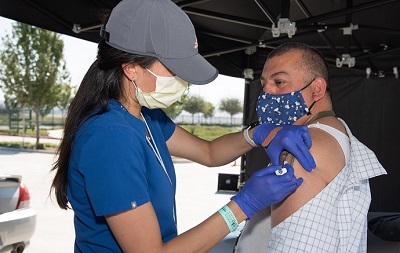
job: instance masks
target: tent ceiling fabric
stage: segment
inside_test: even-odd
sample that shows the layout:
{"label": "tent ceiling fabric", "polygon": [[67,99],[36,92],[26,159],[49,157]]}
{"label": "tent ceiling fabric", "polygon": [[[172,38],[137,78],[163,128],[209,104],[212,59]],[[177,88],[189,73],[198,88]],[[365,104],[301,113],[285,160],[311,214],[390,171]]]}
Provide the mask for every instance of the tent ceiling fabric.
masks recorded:
{"label": "tent ceiling fabric", "polygon": [[[197,31],[200,53],[219,69],[221,74],[237,77],[251,78],[253,71],[255,79],[260,75],[266,55],[274,48],[285,41],[300,41],[318,48],[325,56],[332,67],[351,68],[363,74],[370,70],[372,75],[380,76],[393,75],[400,66],[400,0],[378,0],[374,1],[356,0],[286,0],[280,1],[264,0],[172,0],[189,15]],[[0,2],[0,16],[26,23],[64,34],[95,42],[99,41],[100,13],[115,6],[120,0],[74,0],[62,1],[40,0],[14,0]],[[244,69],[249,69],[248,75],[244,76]]]}

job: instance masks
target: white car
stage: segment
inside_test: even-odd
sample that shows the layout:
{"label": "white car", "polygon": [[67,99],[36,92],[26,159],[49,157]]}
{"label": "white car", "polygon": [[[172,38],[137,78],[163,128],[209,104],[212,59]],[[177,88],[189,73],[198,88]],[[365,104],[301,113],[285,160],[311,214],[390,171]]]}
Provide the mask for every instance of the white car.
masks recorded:
{"label": "white car", "polygon": [[28,245],[36,227],[36,212],[31,208],[30,195],[27,187],[23,184],[21,175],[8,175],[0,174],[0,253],[10,252],[11,253],[22,253]]}

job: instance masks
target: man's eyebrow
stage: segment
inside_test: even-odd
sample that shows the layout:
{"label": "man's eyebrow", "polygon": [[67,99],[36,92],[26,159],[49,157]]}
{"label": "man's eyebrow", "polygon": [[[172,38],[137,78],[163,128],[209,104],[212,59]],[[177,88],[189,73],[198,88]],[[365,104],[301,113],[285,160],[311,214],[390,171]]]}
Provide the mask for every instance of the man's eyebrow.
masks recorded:
{"label": "man's eyebrow", "polygon": [[[278,71],[280,72],[276,72],[270,75],[269,79],[273,79],[282,75],[286,77],[290,75],[287,72],[283,71]],[[260,80],[264,81],[268,79],[269,78],[267,78],[263,76],[262,77],[261,75]]]}
{"label": "man's eyebrow", "polygon": [[280,71],[278,72],[273,73],[270,77],[271,79],[276,78],[276,77],[281,75],[288,76],[290,75],[286,72],[284,71]]}

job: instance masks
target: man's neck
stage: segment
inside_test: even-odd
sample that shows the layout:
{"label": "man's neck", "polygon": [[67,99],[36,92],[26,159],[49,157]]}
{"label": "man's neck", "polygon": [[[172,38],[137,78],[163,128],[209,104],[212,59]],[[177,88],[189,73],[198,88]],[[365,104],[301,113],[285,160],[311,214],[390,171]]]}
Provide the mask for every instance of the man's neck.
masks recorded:
{"label": "man's neck", "polygon": [[316,103],[310,111],[310,114],[307,114],[302,117],[293,124],[294,125],[307,125],[316,120],[315,117],[318,113],[324,112],[327,111],[333,111],[331,103],[328,103],[325,99],[321,99]]}

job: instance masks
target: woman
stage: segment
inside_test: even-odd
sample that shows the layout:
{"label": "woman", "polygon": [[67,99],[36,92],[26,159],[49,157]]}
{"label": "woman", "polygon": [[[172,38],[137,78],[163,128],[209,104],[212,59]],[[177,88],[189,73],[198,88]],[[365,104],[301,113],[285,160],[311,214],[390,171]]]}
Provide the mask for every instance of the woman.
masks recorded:
{"label": "woman", "polygon": [[[59,148],[58,159],[53,168],[56,174],[52,185],[60,208],[67,209],[71,205],[75,215],[74,222],[76,235],[75,252],[207,252],[231,231],[235,230],[240,222],[251,217],[257,211],[281,200],[300,185],[303,180],[294,178],[292,167],[286,166],[287,173],[279,176],[274,172],[282,166],[272,166],[261,170],[246,182],[245,186],[229,203],[198,226],[178,236],[175,213],[175,174],[171,155],[188,159],[207,166],[219,166],[232,161],[266,139],[272,129],[261,125],[240,133],[229,134],[210,142],[194,136],[172,122],[161,109],[169,106],[180,98],[190,82],[198,84],[208,83],[215,79],[219,72],[199,55],[193,26],[184,12],[169,0],[126,0],[119,3],[113,10],[102,32],[103,39],[99,42],[97,59],[88,70],[70,107],[66,121],[64,137]],[[275,139],[282,139],[281,135],[291,134],[297,137],[273,146],[270,150],[287,149],[304,157],[305,162],[313,161],[308,152],[309,144],[307,130],[303,128],[295,128],[277,132]],[[251,140],[253,134],[258,137]]]}

